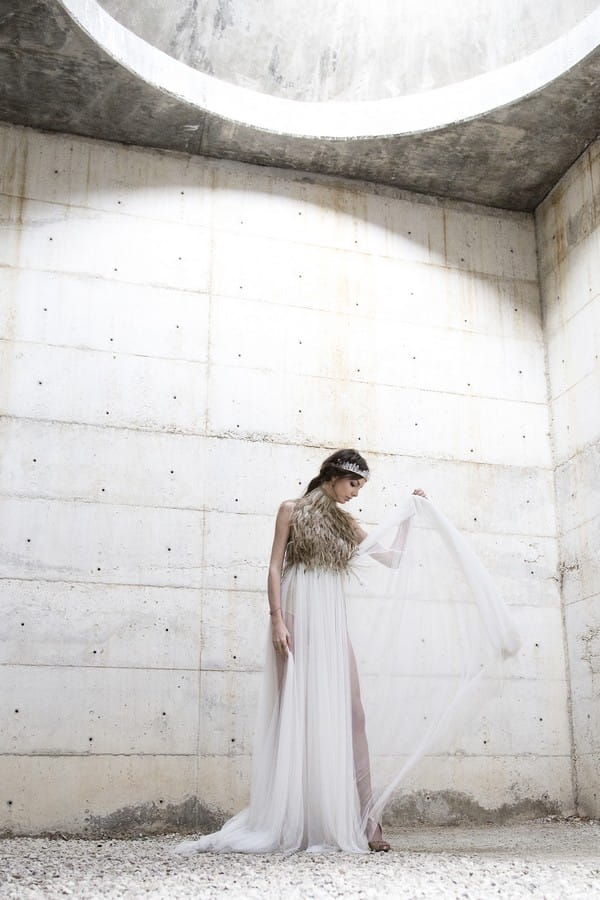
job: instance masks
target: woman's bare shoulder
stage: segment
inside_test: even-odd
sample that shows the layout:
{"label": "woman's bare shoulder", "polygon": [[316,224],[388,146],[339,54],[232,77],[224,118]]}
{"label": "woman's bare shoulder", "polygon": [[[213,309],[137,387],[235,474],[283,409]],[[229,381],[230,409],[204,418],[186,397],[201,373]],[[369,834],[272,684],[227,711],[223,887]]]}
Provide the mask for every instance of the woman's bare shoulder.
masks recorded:
{"label": "woman's bare shoulder", "polygon": [[285,500],[279,506],[275,522],[275,534],[288,534],[291,528],[292,522],[292,516],[295,506],[295,500]]}
{"label": "woman's bare shoulder", "polygon": [[292,499],[290,500],[284,500],[280,505],[278,511],[278,516],[286,517],[290,517],[296,505],[297,501]]}

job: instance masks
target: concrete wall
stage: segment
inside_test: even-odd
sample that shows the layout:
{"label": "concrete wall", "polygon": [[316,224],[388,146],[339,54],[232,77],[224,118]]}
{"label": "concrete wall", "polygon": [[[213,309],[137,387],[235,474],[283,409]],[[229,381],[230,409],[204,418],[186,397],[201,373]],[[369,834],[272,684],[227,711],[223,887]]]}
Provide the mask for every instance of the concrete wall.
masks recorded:
{"label": "concrete wall", "polygon": [[548,356],[548,364],[553,443],[556,471],[557,511],[560,535],[560,569],[571,684],[571,699],[577,803],[580,813],[600,816],[600,366],[600,141],[596,141],[569,171],[537,211],[540,275]]}
{"label": "concrete wall", "polygon": [[415,805],[432,796],[437,819],[466,814],[496,816],[572,807],[569,728],[557,569],[557,541],[533,220],[530,216],[435,202],[386,189],[39,133],[9,126],[1,128],[1,468],[2,706],[0,827],[21,832],[163,827],[176,823],[211,825],[214,816],[239,808],[247,796],[254,709],[266,627],[265,577],[275,511],[281,499],[298,494],[330,447],[355,446],[365,451],[375,474],[354,513],[366,523],[376,521],[399,492],[420,484],[468,534],[514,609],[524,642],[498,706],[460,755],[427,764],[410,787]]}

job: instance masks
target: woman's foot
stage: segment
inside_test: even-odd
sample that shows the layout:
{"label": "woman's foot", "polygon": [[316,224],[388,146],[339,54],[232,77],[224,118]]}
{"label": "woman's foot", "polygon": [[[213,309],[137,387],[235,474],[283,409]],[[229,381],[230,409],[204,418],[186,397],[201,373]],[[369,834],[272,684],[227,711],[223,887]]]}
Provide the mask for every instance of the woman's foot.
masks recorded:
{"label": "woman's foot", "polygon": [[390,849],[390,844],[384,840],[379,840],[368,841],[368,845],[370,850],[376,852],[388,852]]}
{"label": "woman's foot", "polygon": [[373,834],[371,839],[368,843],[369,849],[374,852],[388,852],[390,849],[390,845],[387,841],[383,840],[381,825],[377,825],[377,827]]}

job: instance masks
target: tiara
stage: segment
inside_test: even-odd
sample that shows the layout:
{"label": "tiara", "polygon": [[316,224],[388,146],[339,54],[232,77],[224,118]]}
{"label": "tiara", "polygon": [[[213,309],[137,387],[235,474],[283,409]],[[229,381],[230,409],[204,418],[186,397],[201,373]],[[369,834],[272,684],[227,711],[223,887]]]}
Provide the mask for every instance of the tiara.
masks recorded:
{"label": "tiara", "polygon": [[362,469],[358,464],[350,462],[346,462],[342,463],[337,463],[333,464],[335,467],[344,471],[349,471],[354,473],[363,479],[368,480],[370,473],[368,469]]}

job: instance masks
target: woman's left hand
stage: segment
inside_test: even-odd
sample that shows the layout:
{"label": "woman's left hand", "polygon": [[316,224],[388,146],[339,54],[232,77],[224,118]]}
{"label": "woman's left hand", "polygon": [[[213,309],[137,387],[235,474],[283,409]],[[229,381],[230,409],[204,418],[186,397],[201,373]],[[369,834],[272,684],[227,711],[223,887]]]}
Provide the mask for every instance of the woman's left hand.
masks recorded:
{"label": "woman's left hand", "polygon": [[421,488],[417,488],[413,490],[413,494],[416,495],[420,496],[426,499],[427,499],[427,495]]}

